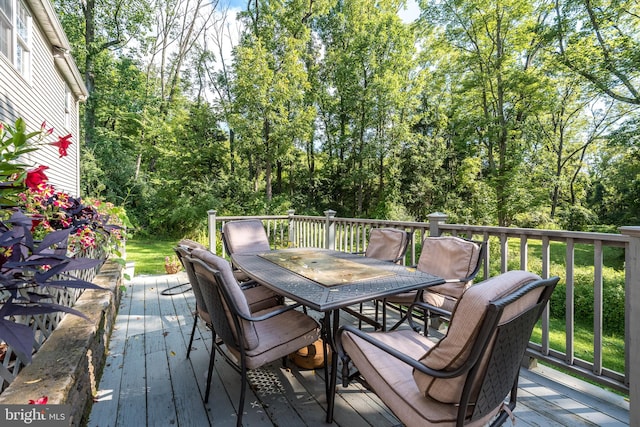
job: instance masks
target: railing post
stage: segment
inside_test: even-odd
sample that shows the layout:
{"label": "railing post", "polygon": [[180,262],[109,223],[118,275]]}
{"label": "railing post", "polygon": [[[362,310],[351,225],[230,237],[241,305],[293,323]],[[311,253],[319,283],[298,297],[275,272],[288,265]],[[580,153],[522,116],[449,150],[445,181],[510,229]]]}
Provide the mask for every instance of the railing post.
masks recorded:
{"label": "railing post", "polygon": [[429,222],[429,230],[430,236],[434,237],[438,237],[441,233],[440,229],[440,224],[446,223],[447,218],[448,220],[448,215],[440,212],[434,212],[436,213],[429,214],[427,218]]}
{"label": "railing post", "polygon": [[637,338],[640,334],[640,227],[636,226],[619,227],[621,233],[630,237],[629,245],[625,257],[625,296],[625,364],[628,375],[629,385],[630,413],[629,426],[640,426],[640,364],[632,362],[632,356],[634,360],[640,352],[640,342]]}
{"label": "railing post", "polygon": [[214,210],[207,211],[208,217],[208,222],[209,244],[209,250],[215,254],[217,249],[216,248],[217,243],[216,240],[216,215],[218,211]]}
{"label": "railing post", "polygon": [[335,222],[332,220],[337,212],[332,210],[328,210],[324,212],[326,217],[325,230],[325,249],[335,249]]}
{"label": "railing post", "polygon": [[294,216],[295,214],[295,210],[290,208],[287,212],[289,218],[288,221],[288,239],[289,243],[288,247],[295,247],[295,236],[295,220]]}

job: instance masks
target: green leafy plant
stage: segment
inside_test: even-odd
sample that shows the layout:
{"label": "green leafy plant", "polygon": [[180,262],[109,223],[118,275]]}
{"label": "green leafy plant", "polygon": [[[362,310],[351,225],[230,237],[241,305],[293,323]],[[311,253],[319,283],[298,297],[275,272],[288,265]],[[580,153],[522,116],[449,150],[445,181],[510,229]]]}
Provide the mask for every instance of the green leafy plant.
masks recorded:
{"label": "green leafy plant", "polygon": [[30,230],[32,226],[32,220],[18,210],[7,220],[0,222],[0,293],[3,297],[0,309],[0,338],[13,348],[23,359],[29,361],[32,353],[33,331],[29,326],[13,322],[12,317],[19,315],[35,315],[59,311],[76,314],[82,316],[80,312],[68,307],[49,301],[51,296],[45,292],[45,287],[82,288],[102,289],[93,283],[79,279],[68,272],[93,268],[102,263],[103,260],[67,256],[66,243],[71,229],[53,231],[47,234],[39,243],[34,240]]}
{"label": "green leafy plant", "polygon": [[47,128],[46,122],[42,122],[40,130],[27,133],[26,124],[22,118],[18,118],[13,125],[0,122],[0,207],[15,206],[17,194],[23,186],[24,182],[29,179],[29,172],[31,172],[31,179],[37,179],[43,175],[48,166],[40,166],[32,171],[27,170],[28,166],[19,160],[26,154],[37,150],[43,145],[50,145],[58,147],[60,157],[67,156],[67,149],[70,144],[71,135],[59,137],[57,141],[48,144],[44,143],[45,138],[53,133],[53,128]]}
{"label": "green leafy plant", "polygon": [[[0,340],[11,347],[25,362],[31,360],[35,332],[28,326],[15,322],[16,316],[33,316],[60,311],[83,316],[79,311],[54,302],[46,288],[72,288],[101,289],[97,285],[75,276],[74,272],[98,267],[104,260],[103,256],[96,259],[80,256],[91,248],[112,246],[120,236],[121,226],[109,223],[109,216],[100,212],[97,207],[86,205],[79,199],[57,191],[47,183],[46,166],[42,165],[31,169],[20,161],[23,155],[38,149],[44,144],[44,139],[54,131],[43,123],[39,131],[28,133],[24,120],[18,119],[13,126],[0,123]],[[49,144],[58,148],[60,157],[66,157],[71,135],[67,135]]]}

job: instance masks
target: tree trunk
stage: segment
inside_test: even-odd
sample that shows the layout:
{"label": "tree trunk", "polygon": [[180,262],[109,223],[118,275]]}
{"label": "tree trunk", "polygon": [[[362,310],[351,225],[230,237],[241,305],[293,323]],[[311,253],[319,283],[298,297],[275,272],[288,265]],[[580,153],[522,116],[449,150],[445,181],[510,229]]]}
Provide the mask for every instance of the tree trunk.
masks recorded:
{"label": "tree trunk", "polygon": [[95,0],[86,0],[84,7],[85,31],[85,44],[87,48],[87,52],[85,60],[85,83],[88,93],[88,97],[85,105],[84,126],[85,142],[88,147],[92,147],[95,143],[96,106],[94,94],[95,90],[94,57],[95,53],[93,48],[95,41]]}
{"label": "tree trunk", "polygon": [[272,169],[270,147],[270,125],[269,120],[265,117],[263,125],[263,135],[265,147],[265,193],[267,201],[270,202],[272,199],[273,194],[272,185]]}

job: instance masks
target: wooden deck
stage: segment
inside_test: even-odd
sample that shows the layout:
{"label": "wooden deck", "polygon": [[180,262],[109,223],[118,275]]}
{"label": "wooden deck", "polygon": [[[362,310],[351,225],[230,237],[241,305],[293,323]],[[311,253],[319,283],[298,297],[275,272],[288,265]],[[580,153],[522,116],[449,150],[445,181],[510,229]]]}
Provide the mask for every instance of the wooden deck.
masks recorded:
{"label": "wooden deck", "polygon": [[[169,287],[187,282],[186,275],[180,273],[176,275],[137,277],[127,284],[110,343],[110,350],[98,389],[98,395],[86,425],[103,427],[114,426],[235,426],[240,377],[221,357],[217,359],[209,405],[203,405],[203,400],[212,335],[200,321],[190,358],[186,360],[186,349],[192,325],[195,300],[191,291],[168,296],[161,293]],[[522,370],[518,403],[515,413],[518,426],[629,426],[629,404],[622,398],[547,368],[539,368],[534,371]],[[299,370],[290,363],[286,369],[278,362],[251,373],[243,422],[247,426],[325,426],[324,372]],[[352,384],[348,388],[338,387],[333,425],[353,427],[370,426],[398,426],[400,422],[372,392]]]}

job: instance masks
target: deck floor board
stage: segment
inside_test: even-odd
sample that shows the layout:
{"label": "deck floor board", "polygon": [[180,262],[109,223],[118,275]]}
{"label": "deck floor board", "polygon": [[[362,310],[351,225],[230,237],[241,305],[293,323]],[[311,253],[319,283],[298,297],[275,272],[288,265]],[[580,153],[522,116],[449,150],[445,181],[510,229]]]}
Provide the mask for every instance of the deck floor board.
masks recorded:
{"label": "deck floor board", "polygon": [[[219,354],[216,359],[209,403],[203,404],[212,334],[199,320],[189,360],[186,355],[195,307],[195,299],[191,291],[179,292],[187,288],[175,288],[172,295],[165,295],[167,288],[187,282],[185,273],[173,275],[137,277],[130,281],[122,298],[97,396],[86,425],[98,427],[161,426],[235,426],[240,389],[240,377]],[[300,370],[289,361],[285,367],[278,361],[252,372],[249,379],[243,422],[244,426],[265,426],[294,427],[303,426],[386,427],[402,425],[374,393],[355,382],[345,389],[338,383],[333,424],[325,424],[326,408],[324,370]],[[629,426],[629,411],[622,398],[574,379],[569,379],[546,367],[541,372],[522,370],[517,406],[515,412],[519,426],[611,426]],[[342,314],[341,322],[355,322],[348,314]],[[368,314],[373,314],[373,305],[365,305]],[[309,312],[319,319],[319,313]]]}

